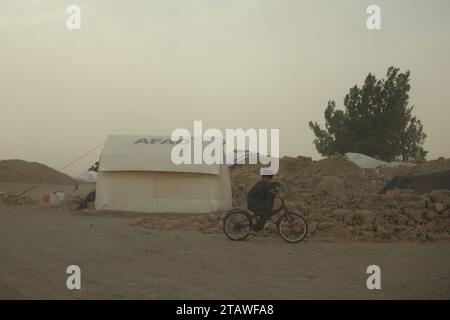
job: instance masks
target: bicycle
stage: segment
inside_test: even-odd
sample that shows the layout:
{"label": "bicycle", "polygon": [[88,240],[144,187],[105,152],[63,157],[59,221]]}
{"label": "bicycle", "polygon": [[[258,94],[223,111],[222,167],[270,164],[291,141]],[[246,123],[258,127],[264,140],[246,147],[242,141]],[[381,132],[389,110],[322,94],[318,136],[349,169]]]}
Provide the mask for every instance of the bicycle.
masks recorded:
{"label": "bicycle", "polygon": [[[274,190],[281,201],[281,205],[277,208],[273,209],[267,220],[273,223],[272,217],[281,212],[281,213],[275,223],[276,224],[278,233],[283,240],[289,243],[297,243],[301,241],[306,237],[308,229],[307,223],[300,213],[291,210],[287,208],[283,197],[283,189],[279,187]],[[242,241],[247,239],[256,222],[257,217],[256,214],[247,209],[241,208],[233,208],[223,217],[223,230],[225,234],[230,240],[237,241]]]}

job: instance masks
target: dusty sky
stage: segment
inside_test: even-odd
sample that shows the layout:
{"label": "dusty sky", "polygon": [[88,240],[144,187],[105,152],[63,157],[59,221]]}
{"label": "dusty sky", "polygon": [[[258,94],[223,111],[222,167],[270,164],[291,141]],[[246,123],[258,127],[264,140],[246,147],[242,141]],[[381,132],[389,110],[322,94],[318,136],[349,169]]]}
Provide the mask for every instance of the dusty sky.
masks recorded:
{"label": "dusty sky", "polygon": [[[446,0],[421,1],[417,0],[384,1],[380,0],[310,1],[288,0],[143,0],[123,1],[101,0],[0,0],[0,159],[16,158],[41,162],[58,169],[104,140],[107,134],[169,134],[176,128],[193,129],[193,120],[202,120],[207,128],[279,128],[282,155],[305,155],[320,158],[312,143],[313,135],[308,126],[309,119],[323,123],[323,112],[328,100],[333,99],[342,107],[344,96],[352,85],[362,83],[367,73],[372,72],[381,78],[391,64],[412,72],[411,100],[428,136],[425,146],[431,159],[441,156],[450,157],[449,137],[450,99],[450,2]],[[382,12],[382,31],[369,31],[366,27],[366,7],[371,4],[380,5]],[[82,11],[81,31],[69,31],[66,27],[66,9],[69,4],[78,4]],[[65,171],[74,176],[87,167],[98,157],[96,153]]]}

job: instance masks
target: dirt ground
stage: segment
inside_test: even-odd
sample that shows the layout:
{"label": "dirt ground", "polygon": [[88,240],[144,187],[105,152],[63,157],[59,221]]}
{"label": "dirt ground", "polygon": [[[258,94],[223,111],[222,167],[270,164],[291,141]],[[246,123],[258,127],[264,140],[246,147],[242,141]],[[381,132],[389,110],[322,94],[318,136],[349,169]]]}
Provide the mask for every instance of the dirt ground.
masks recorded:
{"label": "dirt ground", "polygon": [[[0,299],[90,299],[94,298],[105,299],[292,299],[333,298],[354,299],[400,299],[450,299],[450,242],[445,241],[430,243],[408,242],[375,243],[342,241],[334,242],[316,239],[293,245],[285,243],[276,236],[252,238],[244,242],[231,242],[221,233],[207,234],[195,231],[177,231],[149,230],[132,224],[137,216],[89,214],[58,208],[0,207]],[[381,290],[368,290],[366,286],[366,267],[374,264],[381,266]],[[66,267],[74,264],[81,267],[81,290],[67,290],[66,285]]]}

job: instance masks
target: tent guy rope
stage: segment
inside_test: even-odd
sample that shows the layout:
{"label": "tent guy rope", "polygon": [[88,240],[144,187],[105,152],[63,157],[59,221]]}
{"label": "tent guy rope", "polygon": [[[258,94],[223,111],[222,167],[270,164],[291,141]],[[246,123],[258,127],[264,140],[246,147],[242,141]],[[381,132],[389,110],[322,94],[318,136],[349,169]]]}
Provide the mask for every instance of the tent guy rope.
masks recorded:
{"label": "tent guy rope", "polygon": [[[70,166],[84,158],[105,144],[104,140],[101,144],[96,145],[96,146],[77,158],[73,160],[66,165],[64,166],[60,169],[58,170],[61,172]],[[25,194],[34,188],[36,186],[32,185],[34,186],[29,186],[24,190],[15,196],[17,196],[17,197],[21,196]],[[64,185],[62,186],[53,192],[54,193],[59,191],[66,185]],[[76,187],[74,188],[76,189],[79,187],[74,179]]]}

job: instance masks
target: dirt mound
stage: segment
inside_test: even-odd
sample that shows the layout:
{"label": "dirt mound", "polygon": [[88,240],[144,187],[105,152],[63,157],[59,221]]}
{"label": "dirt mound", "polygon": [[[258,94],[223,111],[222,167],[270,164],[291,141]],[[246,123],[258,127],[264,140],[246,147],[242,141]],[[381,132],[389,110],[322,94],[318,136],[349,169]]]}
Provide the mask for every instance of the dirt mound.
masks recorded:
{"label": "dirt mound", "polygon": [[21,160],[2,160],[0,163],[0,182],[5,183],[28,183],[39,184],[43,183],[64,185],[73,183],[73,179],[69,176],[47,166],[36,162],[29,162]]}
{"label": "dirt mound", "polygon": [[[374,192],[379,190],[389,178],[387,174],[378,178],[374,170],[362,169],[346,158],[342,156],[335,156],[317,161],[304,157],[284,157],[280,159],[280,167],[275,179],[282,183],[286,190],[288,199],[293,199],[298,197],[305,192],[314,192],[322,181],[323,177],[336,177],[342,180],[345,186],[345,192]],[[259,167],[256,165],[236,165],[230,168],[230,172],[232,181],[233,206],[245,206],[245,195],[248,190],[259,178]]]}

